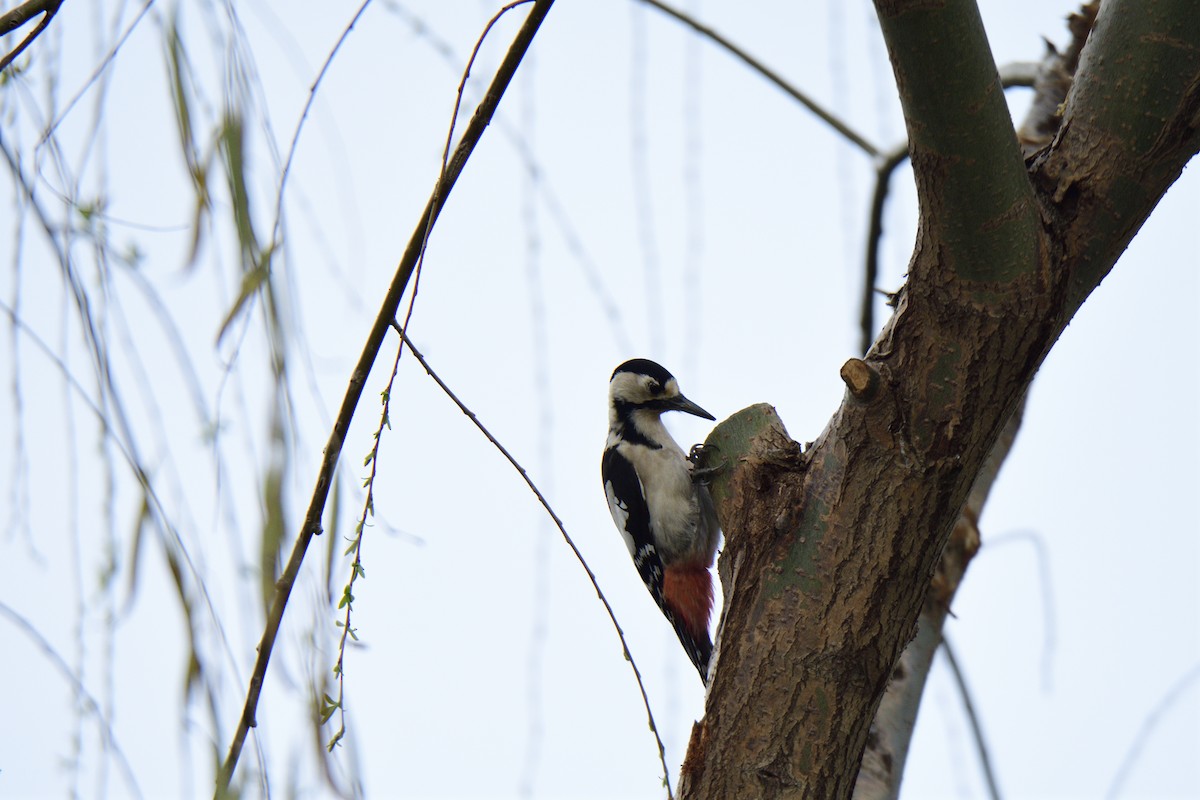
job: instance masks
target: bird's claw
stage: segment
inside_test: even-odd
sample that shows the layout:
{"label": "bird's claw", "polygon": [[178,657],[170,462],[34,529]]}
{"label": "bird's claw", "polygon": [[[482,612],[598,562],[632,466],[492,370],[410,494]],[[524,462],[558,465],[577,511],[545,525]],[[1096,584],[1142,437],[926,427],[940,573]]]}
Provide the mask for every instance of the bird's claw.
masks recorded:
{"label": "bird's claw", "polygon": [[712,462],[713,454],[720,449],[714,445],[694,444],[690,450],[688,460],[692,466],[691,475],[694,483],[707,483],[726,467],[726,462],[722,461],[702,466],[701,462]]}

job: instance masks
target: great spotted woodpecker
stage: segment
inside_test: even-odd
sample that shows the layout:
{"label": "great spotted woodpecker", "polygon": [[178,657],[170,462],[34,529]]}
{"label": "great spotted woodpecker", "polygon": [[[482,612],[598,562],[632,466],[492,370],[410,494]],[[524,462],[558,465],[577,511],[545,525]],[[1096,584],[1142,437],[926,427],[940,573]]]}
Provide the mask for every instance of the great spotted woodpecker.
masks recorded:
{"label": "great spotted woodpecker", "polygon": [[609,430],[602,462],[602,479],[612,517],[628,548],[639,573],[658,606],[675,629],[681,643],[707,685],[709,662],[713,647],[708,630],[714,599],[710,569],[713,563],[720,531],[708,489],[694,474],[692,462],[666,430],[660,418],[664,411],[677,410],[715,421],[712,415],[682,395],[676,379],[660,365],[647,359],[634,359],[619,365],[612,375],[609,388]]}

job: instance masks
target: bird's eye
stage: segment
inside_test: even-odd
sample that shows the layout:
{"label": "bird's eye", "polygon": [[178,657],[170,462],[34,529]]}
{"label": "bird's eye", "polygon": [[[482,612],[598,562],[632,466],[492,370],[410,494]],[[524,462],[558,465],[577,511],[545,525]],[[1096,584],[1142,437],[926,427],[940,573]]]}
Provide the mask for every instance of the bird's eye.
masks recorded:
{"label": "bird's eye", "polygon": [[656,395],[661,394],[663,390],[662,385],[654,381],[649,382],[647,387],[651,394]]}

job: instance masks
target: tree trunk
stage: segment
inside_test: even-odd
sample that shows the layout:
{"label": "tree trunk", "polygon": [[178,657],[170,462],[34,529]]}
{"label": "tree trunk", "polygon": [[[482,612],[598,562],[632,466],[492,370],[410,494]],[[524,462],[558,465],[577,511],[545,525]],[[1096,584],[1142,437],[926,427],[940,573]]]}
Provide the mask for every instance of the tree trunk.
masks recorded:
{"label": "tree trunk", "polygon": [[1106,274],[1200,143],[1200,16],[1187,0],[1146,3],[1106,0],[1085,48],[1056,138],[1026,164],[1021,154],[976,6],[966,0],[875,1],[903,104],[920,207],[917,243],[895,313],[865,358],[842,371],[850,390],[824,431],[803,455],[769,407],[753,406],[718,426],[709,442],[726,468],[712,487],[727,542],[719,567],[727,596],[704,721],[697,724],[680,781],[681,797],[848,797],[853,789],[868,731],[889,676],[915,628],[934,570],[976,477],[1046,354],[1080,305]]}

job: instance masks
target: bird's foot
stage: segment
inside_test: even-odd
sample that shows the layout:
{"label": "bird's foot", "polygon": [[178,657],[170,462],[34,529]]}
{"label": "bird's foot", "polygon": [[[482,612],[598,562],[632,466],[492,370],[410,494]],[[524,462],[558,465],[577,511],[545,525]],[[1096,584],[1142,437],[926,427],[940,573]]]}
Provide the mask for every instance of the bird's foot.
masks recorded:
{"label": "bird's foot", "polygon": [[725,461],[715,461],[715,453],[720,450],[714,445],[694,444],[691,449],[688,456],[688,460],[692,466],[691,475],[693,483],[708,483],[716,475],[723,471],[727,465]]}

